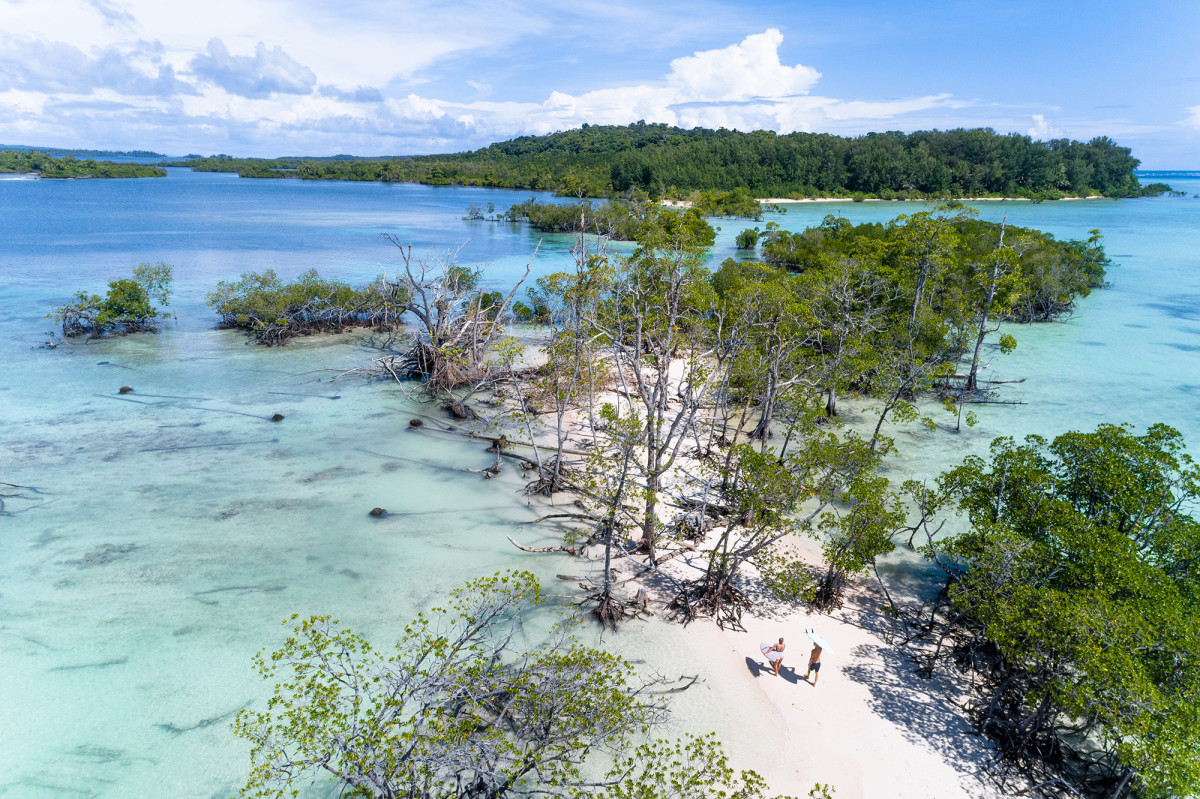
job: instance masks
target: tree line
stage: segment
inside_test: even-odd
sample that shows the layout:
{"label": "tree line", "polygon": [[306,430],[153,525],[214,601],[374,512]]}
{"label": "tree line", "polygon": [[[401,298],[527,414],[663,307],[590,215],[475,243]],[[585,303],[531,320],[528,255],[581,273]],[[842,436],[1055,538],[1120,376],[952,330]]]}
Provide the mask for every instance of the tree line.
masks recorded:
{"label": "tree line", "polygon": [[1097,195],[1127,197],[1167,190],[1167,186],[1141,187],[1133,171],[1140,163],[1129,150],[1102,136],[1085,143],[1061,138],[1042,143],[1022,134],[1000,134],[991,129],[875,133],[846,138],[830,134],[691,129],[639,122],[628,126],[589,126],[542,136],[524,136],[467,153],[389,158],[268,159],[200,158],[179,163],[201,171],[234,171],[246,177],[422,182],[432,185],[468,185],[555,191],[564,196],[603,197],[638,189],[656,196],[686,197],[695,191],[745,191],[754,197],[875,197],[901,199],[1000,196],[1040,199]]}
{"label": "tree line", "polygon": [[0,173],[27,174],[36,174],[43,178],[130,178],[167,176],[166,170],[160,167],[143,164],[97,161],[92,158],[80,159],[70,156],[56,158],[38,151],[2,150],[0,154]]}

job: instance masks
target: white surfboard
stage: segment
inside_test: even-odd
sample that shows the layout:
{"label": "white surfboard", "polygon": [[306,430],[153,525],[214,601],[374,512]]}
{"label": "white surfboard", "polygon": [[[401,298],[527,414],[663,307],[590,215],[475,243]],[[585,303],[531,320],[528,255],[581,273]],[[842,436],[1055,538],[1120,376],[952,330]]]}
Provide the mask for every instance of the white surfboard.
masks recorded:
{"label": "white surfboard", "polygon": [[831,655],[835,654],[835,649],[831,646],[818,634],[814,630],[806,629],[805,632],[806,636],[817,646],[821,647],[822,653]]}

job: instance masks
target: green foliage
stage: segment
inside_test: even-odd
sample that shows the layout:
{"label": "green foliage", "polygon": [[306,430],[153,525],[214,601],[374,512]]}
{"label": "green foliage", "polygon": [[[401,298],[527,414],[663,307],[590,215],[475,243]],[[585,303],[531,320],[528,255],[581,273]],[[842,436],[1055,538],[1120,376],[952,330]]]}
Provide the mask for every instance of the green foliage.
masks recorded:
{"label": "green foliage", "polygon": [[1127,776],[1139,797],[1190,796],[1200,791],[1200,526],[1195,514],[1200,498],[1200,470],[1186,453],[1179,432],[1158,424],[1139,437],[1124,427],[1103,424],[1093,433],[1068,432],[1051,442],[1032,435],[1021,445],[1006,437],[993,441],[990,460],[971,457],[939,479],[939,499],[967,517],[971,528],[929,550],[951,576],[948,597],[959,622],[960,649],[975,652],[967,658],[987,662],[979,715],[982,728],[996,738],[1009,756],[1024,761],[1041,759],[1068,769],[1085,760],[1095,764],[1079,787],[1106,796]]}
{"label": "green foliage", "polygon": [[689,199],[695,209],[704,216],[727,216],[748,218],[756,220],[761,220],[763,207],[743,186],[728,191],[712,190],[699,190],[690,195]]}
{"label": "green foliage", "polygon": [[737,771],[730,766],[728,759],[715,735],[711,733],[703,736],[687,735],[680,741],[659,740],[639,746],[631,755],[620,760],[613,771],[618,778],[614,784],[594,794],[602,799],[708,799],[713,796],[722,799],[754,799],[765,795],[767,785],[760,775],[751,770]]}
{"label": "green foliage", "polygon": [[738,234],[735,239],[737,249],[744,250],[753,250],[757,245],[760,231],[757,227],[752,229],[745,229]]}
{"label": "green foliage", "polygon": [[158,319],[168,316],[150,304],[153,299],[167,306],[172,291],[173,269],[170,265],[159,262],[154,264],[143,263],[133,269],[131,278],[118,278],[109,282],[107,294],[103,297],[83,291],[77,292],[70,302],[57,308],[48,316],[61,326],[64,336],[101,336],[116,332],[127,333],[153,330]]}
{"label": "green foliage", "polygon": [[686,130],[661,124],[636,123],[626,126],[589,126],[542,136],[524,136],[467,153],[386,159],[234,159],[222,156],[184,162],[204,171],[235,171],[246,177],[398,181],[556,191],[565,196],[606,196],[636,189],[655,195],[685,196],[696,190],[719,193],[743,189],[749,197],[877,196],[890,198],[1008,196],[1039,198],[1092,195],[1135,196],[1141,190],[1133,172],[1139,161],[1106,137],[1097,137],[1086,143],[1064,140],[1040,143],[1020,134],[1001,135],[990,129],[875,133],[851,138],[828,134],[694,129]]}
{"label": "green foliage", "polygon": [[617,240],[635,240],[638,236],[642,223],[633,207],[622,201],[597,204],[586,202],[564,204],[544,203],[531,199],[523,203],[513,205],[506,214],[509,219],[526,221],[535,229],[547,232],[593,233]]}
{"label": "green foliage", "polygon": [[[895,281],[902,280],[905,270],[916,271],[908,265],[924,259],[937,258],[931,265],[944,281],[954,280],[963,285],[977,277],[972,273],[996,249],[1001,225],[974,219],[970,215],[945,209],[899,217],[886,225],[871,223],[852,225],[846,219],[827,216],[822,224],[795,234],[768,224],[762,243],[762,254],[764,261],[796,272],[824,268],[837,259],[856,259],[876,263],[879,275]],[[1091,231],[1088,241],[1058,241],[1052,235],[1029,229],[1006,226],[1006,242],[1020,242],[1021,256],[1012,282],[1017,287],[1005,316],[1016,321],[1045,320],[1070,310],[1077,299],[1104,284],[1105,267],[1109,265],[1098,231]],[[936,296],[930,298],[936,312],[940,307]],[[941,296],[952,299],[955,295],[943,292]]]}
{"label": "green foliage", "polygon": [[91,158],[80,160],[72,156],[57,158],[38,151],[23,151],[5,150],[0,152],[0,173],[37,174],[43,178],[117,178],[162,177],[167,175],[166,170],[159,167],[134,163],[116,163],[104,161],[98,162]]}
{"label": "green foliage", "polygon": [[[308,270],[289,283],[283,282],[273,270],[269,269],[261,273],[247,272],[236,282],[220,281],[204,300],[219,314],[221,327],[247,329],[258,342],[271,345],[285,344],[291,337],[319,332],[340,332],[349,328],[365,326],[390,329],[398,323],[408,296],[403,287],[380,276],[366,286],[354,287],[343,281],[323,277],[315,270]],[[466,283],[479,280],[477,273],[462,267],[451,278]]]}
{"label": "green foliage", "polygon": [[[285,797],[322,775],[365,797],[415,796],[449,798],[527,796],[599,796],[614,799],[701,799],[717,788],[727,788],[731,797],[754,799],[763,795],[764,781],[754,772],[734,773],[713,736],[631,745],[665,717],[666,704],[638,685],[632,665],[617,656],[581,645],[572,633],[578,622],[562,615],[543,643],[527,648],[522,643],[530,614],[546,612],[540,586],[529,572],[509,572],[473,581],[453,592],[448,606],[417,616],[394,647],[384,651],[326,617],[287,621],[295,627],[281,650],[256,656],[255,665],[265,680],[277,682],[264,711],[239,711],[233,733],[251,743],[251,769],[243,797]],[[594,753],[612,758],[607,778],[598,780],[583,769]]]}
{"label": "green foliage", "polygon": [[1186,195],[1186,192],[1173,190],[1171,186],[1160,182],[1156,182],[1140,188],[1135,196],[1144,197],[1157,197],[1165,194],[1175,197],[1182,197]]}

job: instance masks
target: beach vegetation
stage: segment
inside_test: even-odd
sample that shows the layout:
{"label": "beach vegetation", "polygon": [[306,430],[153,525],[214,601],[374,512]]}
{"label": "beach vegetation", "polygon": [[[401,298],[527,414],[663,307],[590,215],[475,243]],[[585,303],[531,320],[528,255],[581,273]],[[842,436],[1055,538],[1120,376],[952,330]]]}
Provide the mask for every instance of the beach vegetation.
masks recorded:
{"label": "beach vegetation", "polygon": [[156,302],[163,306],[168,305],[172,291],[173,268],[166,263],[159,262],[153,264],[143,263],[133,268],[130,277],[109,281],[107,293],[103,296],[85,291],[77,292],[72,299],[47,315],[59,325],[65,337],[85,336],[89,337],[151,331],[169,314],[151,304]]}
{"label": "beach vegetation", "polygon": [[529,274],[536,248],[523,273],[506,294],[483,289],[482,270],[458,264],[456,252],[443,252],[429,259],[414,257],[411,246],[389,233],[383,237],[395,246],[400,254],[402,265],[395,278],[387,284],[398,300],[398,310],[412,318],[414,328],[410,344],[401,357],[379,361],[386,373],[397,379],[419,379],[427,396],[446,402],[455,414],[464,417],[472,414],[465,403],[470,394],[493,382],[497,375],[512,372],[500,362],[491,363],[492,347],[502,336],[509,322],[514,295]]}
{"label": "beach vegetation", "polygon": [[[766,784],[754,771],[734,771],[715,736],[689,736],[673,741],[647,737],[669,717],[665,693],[638,676],[632,664],[618,656],[582,644],[575,635],[579,620],[551,608],[536,579],[527,572],[508,572],[472,581],[452,592],[447,605],[418,615],[392,647],[382,649],[326,616],[287,620],[292,632],[280,649],[255,656],[256,669],[274,687],[264,709],[240,710],[233,725],[234,734],[250,743],[251,770],[242,797],[286,797],[315,780],[328,779],[349,795],[386,799],[417,797],[453,799],[596,796],[605,799],[697,799],[725,789],[744,799],[766,796]],[[553,623],[538,643],[530,643],[528,629],[535,620]]]}
{"label": "beach vegetation", "polygon": [[758,228],[745,229],[738,233],[735,240],[736,247],[740,250],[754,250],[758,243],[760,232]]}
{"label": "beach vegetation", "polygon": [[686,198],[690,205],[705,217],[728,216],[761,220],[764,206],[743,186],[728,191],[714,190],[696,190]]}
{"label": "beach vegetation", "polygon": [[1200,472],[1178,432],[1160,423],[1139,436],[1126,426],[1104,424],[1089,432],[1069,432],[1054,438],[996,439],[987,458],[973,456],[941,476],[919,501],[924,519],[956,513],[967,520],[967,530],[941,539],[929,537],[924,551],[944,572],[948,581],[924,628],[932,640],[925,669],[950,661],[971,673],[976,689],[970,710],[980,729],[994,740],[1005,757],[1041,781],[1062,780],[1076,795],[1158,797],[1195,795],[1200,789]]}
{"label": "beach vegetation", "polygon": [[[620,258],[607,295],[598,305],[590,323],[611,357],[614,369],[624,377],[628,411],[642,418],[642,501],[640,549],[652,559],[660,522],[658,515],[662,479],[676,461],[694,421],[733,350],[728,347],[709,348],[714,296],[704,265],[707,247],[712,244],[714,232],[696,211],[651,208],[644,219],[637,249],[630,257]],[[680,404],[668,409],[669,398]]]}
{"label": "beach vegetation", "polygon": [[637,238],[642,223],[638,206],[619,200],[606,203],[595,203],[587,201],[564,203],[540,202],[532,198],[526,202],[512,205],[506,215],[510,221],[525,221],[533,228],[543,232],[566,233],[589,233],[620,241],[631,241]]}
{"label": "beach vegetation", "polygon": [[283,281],[272,268],[259,273],[246,272],[236,281],[220,281],[204,300],[218,314],[220,327],[246,330],[259,344],[283,345],[296,336],[320,333],[336,333],[356,328],[369,327],[381,330],[391,330],[397,325],[409,299],[403,287],[381,275],[367,285],[356,287],[340,279],[323,277],[315,269],[307,270],[292,281]]}
{"label": "beach vegetation", "polygon": [[[617,437],[598,448],[613,468],[609,478],[571,483],[585,494],[582,520],[594,528],[591,535],[572,532],[571,551],[581,541],[604,544],[608,565],[615,542],[631,539],[652,568],[659,560],[658,546],[675,546],[667,559],[704,539],[705,574],[701,579],[671,582],[674,614],[686,621],[704,614],[735,628],[748,605],[739,582],[749,566],[764,576],[776,595],[803,600],[825,613],[839,607],[849,578],[869,573],[905,528],[901,491],[876,474],[882,458],[895,447],[884,425],[918,422],[934,431],[940,424],[922,413],[920,401],[933,394],[957,414],[956,432],[975,418],[963,405],[993,401],[995,387],[981,377],[985,352],[1009,353],[1017,344],[1010,332],[998,337],[998,323],[1052,318],[1102,281],[1107,260],[1097,232],[1086,242],[1061,242],[1035,231],[979,221],[965,208],[938,208],[879,224],[854,225],[833,215],[801,234],[781,233],[775,223],[766,224],[765,241],[791,253],[786,263],[727,260],[713,271],[702,263],[711,234],[697,213],[650,206],[644,215],[637,249],[630,256],[612,256],[599,244],[590,253],[579,239],[575,272],[547,276],[527,293],[529,314],[554,336],[544,373],[586,412],[589,429],[602,427]],[[838,417],[837,396],[864,397],[873,416],[869,436],[844,432]],[[825,566],[813,575],[779,543],[796,534],[818,537],[824,549]],[[576,394],[583,368],[595,370],[601,364],[616,395],[597,420],[595,379]],[[683,452],[696,462],[684,482],[669,477]],[[616,605],[607,575],[595,596],[601,604]],[[604,611],[606,621],[619,620],[620,610]],[[560,453],[564,432],[558,403]]]}

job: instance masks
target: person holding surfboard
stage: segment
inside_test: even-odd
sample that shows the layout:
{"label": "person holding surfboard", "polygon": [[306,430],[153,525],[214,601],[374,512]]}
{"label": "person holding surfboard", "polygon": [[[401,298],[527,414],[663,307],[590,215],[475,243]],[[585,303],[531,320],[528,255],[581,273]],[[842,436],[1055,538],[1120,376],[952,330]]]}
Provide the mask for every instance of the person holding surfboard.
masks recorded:
{"label": "person holding surfboard", "polygon": [[821,666],[821,657],[823,652],[827,651],[833,655],[833,650],[825,640],[813,630],[807,628],[804,632],[813,643],[808,666],[808,671],[803,677],[807,681],[810,675],[814,675],[812,681],[814,688],[817,683]]}
{"label": "person holding surfboard", "polygon": [[809,675],[813,674],[812,684],[815,688],[818,679],[821,666],[821,660],[822,648],[820,645],[814,644],[810,654],[810,658],[807,671],[803,679],[808,680]]}
{"label": "person holding surfboard", "polygon": [[781,636],[777,644],[771,645],[764,643],[760,645],[760,649],[764,655],[773,666],[775,676],[779,676],[779,672],[783,658],[783,654],[785,647],[784,640]]}

